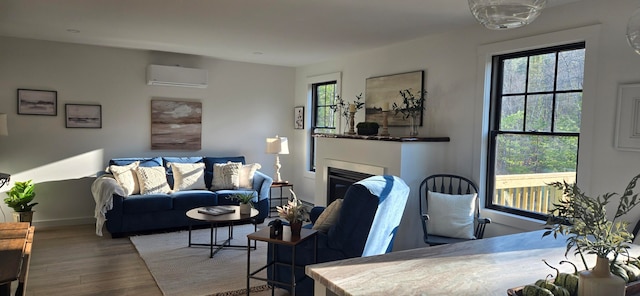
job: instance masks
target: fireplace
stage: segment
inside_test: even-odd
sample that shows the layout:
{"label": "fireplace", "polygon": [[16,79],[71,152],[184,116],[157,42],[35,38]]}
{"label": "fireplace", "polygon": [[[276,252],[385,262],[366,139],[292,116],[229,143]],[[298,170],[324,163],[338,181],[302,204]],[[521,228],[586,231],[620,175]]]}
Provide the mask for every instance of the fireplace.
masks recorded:
{"label": "fireplace", "polygon": [[342,169],[332,167],[328,167],[327,197],[327,205],[328,205],[335,200],[343,198],[346,192],[350,185],[373,175],[365,173]]}

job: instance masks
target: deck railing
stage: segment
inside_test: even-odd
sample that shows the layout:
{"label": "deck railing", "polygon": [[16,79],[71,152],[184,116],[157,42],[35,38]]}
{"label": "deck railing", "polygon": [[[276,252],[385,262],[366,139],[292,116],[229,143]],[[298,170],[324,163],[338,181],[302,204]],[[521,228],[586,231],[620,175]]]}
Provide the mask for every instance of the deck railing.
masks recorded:
{"label": "deck railing", "polygon": [[575,182],[575,172],[565,172],[561,173],[522,174],[504,175],[500,175],[496,176],[495,188],[495,194],[493,200],[494,204],[535,212],[546,214],[555,202],[562,196],[562,192],[547,184],[558,181],[565,181],[569,183]]}

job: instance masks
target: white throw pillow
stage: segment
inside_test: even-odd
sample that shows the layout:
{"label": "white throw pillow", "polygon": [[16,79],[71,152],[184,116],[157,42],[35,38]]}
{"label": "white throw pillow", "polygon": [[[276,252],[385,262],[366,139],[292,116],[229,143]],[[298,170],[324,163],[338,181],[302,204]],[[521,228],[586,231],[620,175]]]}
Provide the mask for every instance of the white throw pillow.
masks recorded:
{"label": "white throw pillow", "polygon": [[213,173],[213,177],[211,190],[234,189],[239,189],[239,173],[243,163],[237,162],[229,162],[225,164],[218,163],[214,164]]}
{"label": "white throw pillow", "polygon": [[204,173],[205,163],[169,163],[172,169],[174,181],[173,191],[189,190],[196,189],[206,189],[204,178]]}
{"label": "white throw pillow", "polygon": [[136,174],[136,170],[139,165],[139,161],[136,161],[128,165],[122,166],[113,165],[109,166],[109,170],[113,175],[118,184],[123,188],[127,196],[134,194],[139,194],[140,192],[138,179]]}
{"label": "white throw pillow", "polygon": [[337,222],[341,210],[343,199],[337,199],[331,203],[319,216],[314,224],[312,229],[317,230],[323,232],[328,232],[331,227]]}
{"label": "white throw pillow", "polygon": [[137,175],[140,187],[140,193],[143,195],[147,194],[170,193],[171,190],[167,182],[166,175],[166,171],[164,167],[160,166],[156,166],[154,167],[138,167],[137,171]]}
{"label": "white throw pillow", "polygon": [[429,218],[427,226],[429,234],[443,236],[467,239],[475,239],[474,232],[474,223],[475,213],[474,213],[477,194],[455,195],[446,194],[428,191],[428,209]]}
{"label": "white throw pillow", "polygon": [[261,168],[261,165],[257,163],[253,163],[255,164],[246,164],[241,167],[239,174],[239,187],[242,188],[252,188],[253,186],[253,179],[256,171]]}

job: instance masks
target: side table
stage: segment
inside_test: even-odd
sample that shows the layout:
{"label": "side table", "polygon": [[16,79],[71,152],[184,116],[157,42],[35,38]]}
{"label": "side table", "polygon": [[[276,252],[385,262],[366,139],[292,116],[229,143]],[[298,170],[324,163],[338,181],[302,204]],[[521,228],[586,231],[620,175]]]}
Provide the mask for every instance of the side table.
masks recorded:
{"label": "side table", "polygon": [[277,189],[279,188],[280,193],[279,197],[275,197],[271,194],[271,190],[270,192],[269,201],[270,211],[268,215],[268,217],[272,217],[271,213],[273,212],[277,212],[276,207],[276,203],[275,205],[274,201],[278,201],[277,205],[282,206],[287,203],[282,201],[288,201],[289,197],[290,196],[283,196],[283,188],[287,187],[293,190],[293,184],[291,183],[285,182],[287,183],[273,183],[270,188],[270,190],[275,188]]}
{"label": "side table", "polygon": [[[314,238],[314,258],[313,263],[317,262],[317,231],[315,230],[303,228],[299,236],[292,236],[289,226],[284,226],[282,235],[275,237],[270,237],[270,227],[267,227],[251,234],[247,235],[247,245],[250,246],[251,240],[259,241],[263,241],[273,245],[272,252],[272,261],[252,272],[250,269],[250,249],[247,250],[247,295],[249,295],[250,287],[250,279],[254,279],[264,281],[272,285],[272,296],[273,294],[274,284],[286,285],[291,287],[291,295],[295,296],[295,289],[296,285],[295,274],[295,268],[299,268],[304,270],[305,266],[299,266],[295,265],[295,250],[297,245],[309,239]],[[275,274],[275,265],[284,263],[276,263],[277,261],[275,257],[277,253],[276,248],[280,245],[290,246],[292,251],[291,270],[291,282],[287,283],[256,276],[257,273],[271,267]]]}

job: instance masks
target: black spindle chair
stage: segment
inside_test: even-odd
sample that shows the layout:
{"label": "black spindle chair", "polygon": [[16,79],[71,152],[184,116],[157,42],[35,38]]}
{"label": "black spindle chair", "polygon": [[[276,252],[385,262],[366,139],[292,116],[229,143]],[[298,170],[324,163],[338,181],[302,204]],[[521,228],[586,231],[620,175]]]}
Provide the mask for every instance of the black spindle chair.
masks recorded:
{"label": "black spindle chair", "polygon": [[[431,246],[460,242],[468,239],[429,234],[428,229],[428,222],[430,218],[429,214],[428,195],[428,191],[453,195],[478,194],[478,189],[474,182],[464,177],[450,174],[436,174],[428,177],[423,180],[420,185],[419,195],[420,212],[424,235],[424,241]],[[492,220],[480,217],[479,197],[475,199],[474,220],[474,234],[475,238],[479,239],[483,238],[485,228]],[[430,209],[435,211],[436,209]]]}

